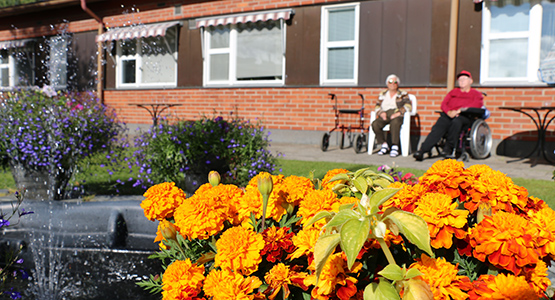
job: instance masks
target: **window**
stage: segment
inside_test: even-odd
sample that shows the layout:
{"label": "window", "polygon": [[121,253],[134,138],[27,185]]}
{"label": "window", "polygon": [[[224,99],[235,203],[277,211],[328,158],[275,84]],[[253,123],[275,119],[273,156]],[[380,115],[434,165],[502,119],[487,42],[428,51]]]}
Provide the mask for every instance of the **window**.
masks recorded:
{"label": "window", "polygon": [[283,85],[285,68],[285,46],[283,20],[268,20],[264,21],[211,26],[206,29],[204,38],[206,47],[204,80],[207,85],[249,85],[272,84]]}
{"label": "window", "polygon": [[29,86],[34,84],[34,70],[33,72],[34,60],[31,48],[25,45],[27,41],[19,42],[17,47],[13,47],[7,44],[0,47],[0,89],[11,88],[17,86]]}
{"label": "window", "polygon": [[49,39],[49,59],[48,78],[51,86],[57,89],[63,89],[67,87],[67,66],[68,40],[68,36],[56,36]]}
{"label": "window", "polygon": [[359,25],[359,4],[350,4],[348,5],[342,5],[326,6],[322,8],[321,57],[321,63],[320,82],[322,85],[331,84],[337,84],[356,85],[358,74],[358,47]]}
{"label": "window", "polygon": [[151,36],[132,39],[121,39],[116,41],[117,45],[117,88],[134,87],[173,87],[177,86],[177,27],[173,26],[166,29],[164,36]]}
{"label": "window", "polygon": [[555,40],[555,5],[548,1],[534,2],[530,4],[530,0],[517,1],[500,0],[496,2],[484,1],[483,18],[481,77],[482,83],[493,82],[539,82],[538,69],[553,47]]}

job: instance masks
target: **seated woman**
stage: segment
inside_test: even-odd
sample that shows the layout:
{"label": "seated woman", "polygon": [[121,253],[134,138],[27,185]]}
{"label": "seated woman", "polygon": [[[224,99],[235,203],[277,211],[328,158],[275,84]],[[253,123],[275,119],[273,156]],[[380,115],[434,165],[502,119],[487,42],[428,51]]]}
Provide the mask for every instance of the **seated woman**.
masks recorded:
{"label": "seated woman", "polygon": [[[408,93],[399,89],[400,79],[394,74],[392,74],[387,77],[386,81],[387,89],[383,91],[379,94],[378,101],[375,108],[376,112],[376,119],[372,124],[372,129],[375,133],[378,144],[381,144],[381,148],[378,153],[378,155],[383,155],[389,152],[391,157],[395,157],[399,155],[400,137],[400,129],[403,122],[403,116],[405,112],[411,110],[411,102]],[[391,152],[387,142],[383,128],[388,124],[390,124],[391,143],[392,141]]]}

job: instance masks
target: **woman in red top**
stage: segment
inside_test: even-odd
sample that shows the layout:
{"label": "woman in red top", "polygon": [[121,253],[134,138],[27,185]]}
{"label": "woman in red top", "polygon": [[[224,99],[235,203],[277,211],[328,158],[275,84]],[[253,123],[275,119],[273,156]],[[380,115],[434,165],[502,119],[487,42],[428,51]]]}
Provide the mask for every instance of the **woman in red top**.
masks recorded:
{"label": "woman in red top", "polygon": [[440,141],[443,136],[447,133],[447,137],[446,144],[441,154],[447,158],[454,158],[455,145],[458,141],[461,130],[466,126],[471,125],[471,120],[467,117],[460,115],[461,111],[468,107],[483,108],[483,95],[478,91],[471,88],[473,82],[471,73],[467,71],[461,71],[457,76],[459,88],[455,88],[448,93],[441,104],[441,113],[439,118],[419,150],[412,155],[418,162],[423,160],[424,153],[430,152],[433,147]]}

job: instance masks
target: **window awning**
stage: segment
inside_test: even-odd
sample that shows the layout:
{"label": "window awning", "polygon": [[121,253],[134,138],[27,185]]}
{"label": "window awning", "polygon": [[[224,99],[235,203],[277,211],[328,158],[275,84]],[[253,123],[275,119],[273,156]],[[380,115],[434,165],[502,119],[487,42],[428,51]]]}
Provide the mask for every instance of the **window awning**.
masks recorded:
{"label": "window awning", "polygon": [[22,39],[18,40],[14,40],[4,41],[0,41],[0,49],[7,49],[25,47],[30,41],[31,43],[32,39]]}
{"label": "window awning", "polygon": [[283,9],[285,10],[262,11],[258,12],[237,14],[231,15],[212,17],[203,18],[199,18],[195,20],[196,28],[206,27],[210,26],[227,25],[241,23],[264,21],[284,19],[282,20],[288,20],[294,13],[294,9]]}
{"label": "window awning", "polygon": [[165,36],[167,29],[174,26],[181,24],[181,21],[176,21],[172,22],[154,24],[142,25],[127,27],[123,27],[112,29],[96,37],[96,41],[99,42],[118,40],[133,39],[150,37],[157,36]]}

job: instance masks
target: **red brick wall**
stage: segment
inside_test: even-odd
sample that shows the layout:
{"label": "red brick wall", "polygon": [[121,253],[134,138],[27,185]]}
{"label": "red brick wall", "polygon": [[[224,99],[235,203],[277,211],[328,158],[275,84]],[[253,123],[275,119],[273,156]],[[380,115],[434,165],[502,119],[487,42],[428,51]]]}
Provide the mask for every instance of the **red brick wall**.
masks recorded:
{"label": "red brick wall", "polygon": [[[233,114],[250,120],[261,119],[267,128],[273,129],[294,130],[310,130],[327,131],[335,127],[333,104],[327,93],[337,94],[339,109],[361,109],[361,100],[357,93],[362,93],[366,99],[366,120],[369,120],[369,112],[373,108],[376,95],[382,89],[368,88],[226,88],[208,88],[206,89],[143,90],[117,91],[105,91],[105,103],[115,108],[122,120],[130,124],[147,124],[151,122],[148,112],[144,109],[129,105],[129,103],[178,103],[183,105],[166,110],[172,116],[182,119],[197,119],[203,115],[211,116],[215,111],[223,115]],[[502,106],[542,106],[546,104],[555,106],[555,90],[551,88],[479,88],[487,94],[485,102],[492,115],[487,121],[493,132],[493,139],[503,139],[530,140],[536,138],[536,128],[529,118],[519,113],[498,109]],[[446,93],[446,88],[405,88],[417,96],[417,127],[412,130],[414,134],[427,135],[436,120],[441,101]],[[555,135],[548,133],[548,140],[555,140]],[[354,120],[340,121],[340,124],[349,124]],[[550,124],[549,131],[555,130],[555,124]],[[360,120],[356,116],[354,121]]]}

